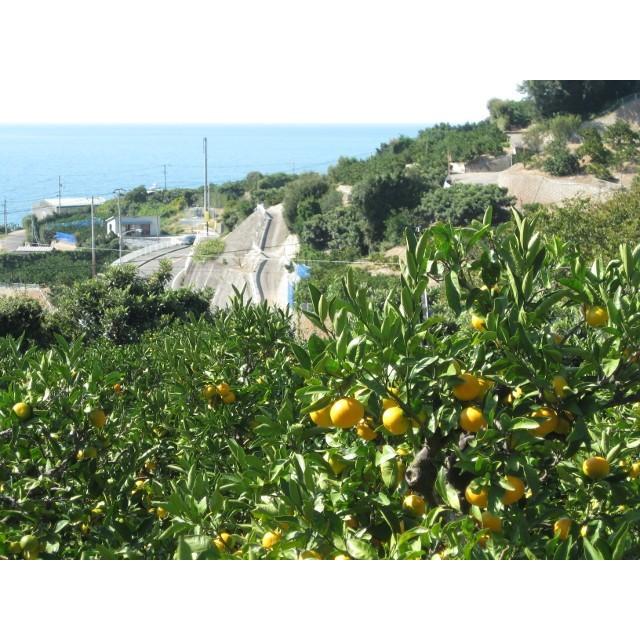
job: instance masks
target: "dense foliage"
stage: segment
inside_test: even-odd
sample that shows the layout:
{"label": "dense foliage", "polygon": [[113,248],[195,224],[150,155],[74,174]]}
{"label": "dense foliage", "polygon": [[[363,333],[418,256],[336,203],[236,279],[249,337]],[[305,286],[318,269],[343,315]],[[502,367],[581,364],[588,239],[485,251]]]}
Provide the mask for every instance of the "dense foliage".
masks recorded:
{"label": "dense foliage", "polygon": [[640,91],[640,81],[636,80],[530,80],[522,82],[522,90],[533,102],[539,114],[544,117],[548,117],[561,113],[574,113],[585,117],[592,115],[609,106],[614,102],[629,95]]}
{"label": "dense foliage", "polygon": [[545,149],[545,156],[543,164],[544,170],[553,176],[564,176],[573,175],[577,173],[579,169],[579,162],[577,157],[567,148],[566,143],[559,140],[554,140]]}
{"label": "dense foliage", "polygon": [[599,256],[607,260],[617,257],[619,245],[624,242],[640,245],[640,219],[638,215],[640,208],[640,180],[636,179],[630,189],[616,193],[603,202],[586,198],[576,198],[554,206],[531,206],[532,213],[538,213],[541,227],[545,233],[556,236],[586,259],[592,259]]}
{"label": "dense foliage", "polygon": [[33,342],[43,345],[50,344],[57,333],[68,339],[83,339],[87,341],[105,339],[121,344],[136,342],[144,332],[166,326],[174,322],[208,316],[211,290],[195,291],[188,289],[171,290],[167,288],[171,275],[171,263],[161,262],[160,269],[147,280],[139,275],[133,265],[111,267],[94,279],[88,279],[57,289],[54,297],[55,309],[46,313],[37,302],[20,298],[0,299],[0,336],[20,336],[24,330],[26,344]]}
{"label": "dense foliage", "polygon": [[192,315],[196,317],[207,316],[211,292],[186,289],[166,289],[171,276],[171,264],[167,261],[161,261],[159,270],[147,279],[138,274],[135,265],[124,265],[110,268],[98,278],[80,282],[61,291],[57,297],[54,321],[62,333],[69,338],[80,337],[90,340],[104,338],[119,344],[136,342],[144,332],[170,323],[176,320],[183,320]]}
{"label": "dense foliage", "polygon": [[515,130],[525,128],[531,123],[535,116],[535,106],[531,100],[505,100],[494,98],[489,101],[487,105],[490,115],[490,120],[503,130]]}
{"label": "dense foliage", "polygon": [[397,242],[402,240],[406,228],[417,230],[425,229],[435,222],[444,221],[457,225],[466,225],[474,219],[482,218],[486,209],[490,207],[494,210],[495,221],[503,221],[506,217],[510,206],[515,202],[514,198],[507,194],[507,190],[496,185],[455,184],[451,187],[446,189],[438,189],[425,194],[416,208],[409,211],[405,210],[398,213],[390,218],[387,225],[386,237],[390,240]]}
{"label": "dense foliage", "polygon": [[300,234],[300,238],[303,244],[313,249],[344,250],[350,249],[355,251],[356,255],[360,256],[368,252],[369,243],[367,222],[363,215],[354,207],[344,207],[340,206],[324,214],[317,214],[304,221]]}
{"label": "dense foliage", "polygon": [[[377,303],[348,276],[336,296],[311,288],[312,311],[307,313],[318,332],[301,345],[293,339],[288,316],[280,311],[245,304],[239,299],[207,320],[161,329],[132,344],[59,342],[46,351],[34,347],[22,353],[13,339],[0,339],[0,553],[6,557],[79,558],[637,558],[640,554],[640,466],[636,463],[640,438],[635,404],[640,398],[640,247],[623,246],[612,261],[590,265],[560,242],[538,236],[530,218],[495,226],[489,214],[461,229],[439,222],[417,239],[410,233],[398,291],[387,303]],[[424,293],[430,281],[442,285],[450,317],[424,313]]]}
{"label": "dense foliage", "polygon": [[46,328],[46,314],[41,304],[36,300],[23,296],[0,296],[0,337],[7,336],[18,338],[24,335],[25,341],[46,344],[49,338],[49,333]]}
{"label": "dense foliage", "polygon": [[[62,285],[70,285],[76,282],[90,278],[92,274],[91,267],[91,251],[54,251],[50,253],[10,253],[0,254],[0,283],[14,283],[35,284],[51,287],[56,287]],[[103,270],[105,266],[115,259],[111,252],[103,251],[97,251],[96,256],[97,271]]]}

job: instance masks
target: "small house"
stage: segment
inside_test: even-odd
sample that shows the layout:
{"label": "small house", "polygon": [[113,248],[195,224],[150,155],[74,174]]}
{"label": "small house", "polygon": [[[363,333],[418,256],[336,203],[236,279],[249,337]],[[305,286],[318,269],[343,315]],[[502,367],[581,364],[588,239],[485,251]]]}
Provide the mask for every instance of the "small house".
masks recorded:
{"label": "small house", "polygon": [[[154,237],[159,236],[159,219],[155,216],[121,216],[121,219],[116,216],[106,219],[106,225],[107,233],[111,233],[117,236],[130,237]],[[118,225],[122,224],[122,230]]]}

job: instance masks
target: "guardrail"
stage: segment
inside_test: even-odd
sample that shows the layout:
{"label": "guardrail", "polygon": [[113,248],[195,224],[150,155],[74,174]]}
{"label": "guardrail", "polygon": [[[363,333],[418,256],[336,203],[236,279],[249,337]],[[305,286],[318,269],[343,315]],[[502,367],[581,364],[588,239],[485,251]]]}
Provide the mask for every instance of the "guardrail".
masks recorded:
{"label": "guardrail", "polygon": [[186,234],[183,236],[175,236],[165,240],[157,242],[141,249],[135,250],[119,258],[112,262],[113,265],[125,264],[136,259],[154,252],[184,243],[184,238],[191,234]]}

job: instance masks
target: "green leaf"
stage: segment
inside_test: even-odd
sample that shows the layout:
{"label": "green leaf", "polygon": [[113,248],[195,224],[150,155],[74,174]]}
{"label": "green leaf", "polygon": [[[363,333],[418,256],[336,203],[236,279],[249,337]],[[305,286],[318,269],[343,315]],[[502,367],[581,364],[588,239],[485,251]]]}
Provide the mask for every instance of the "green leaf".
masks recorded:
{"label": "green leaf", "polygon": [[192,555],[191,550],[189,546],[183,538],[179,538],[176,550],[174,554],[174,560],[192,560]]}
{"label": "green leaf", "polygon": [[456,314],[460,314],[462,310],[460,302],[459,284],[458,279],[456,274],[452,272],[448,272],[445,277],[444,284],[445,282],[445,291],[448,303],[451,308]]}
{"label": "green leaf", "polygon": [[446,478],[446,471],[444,467],[441,467],[438,472],[435,485],[436,486],[436,490],[445,503],[453,509],[459,512],[461,510],[460,506],[459,495],[455,488],[449,484]]}
{"label": "green leaf", "polygon": [[361,539],[357,538],[351,538],[347,540],[347,551],[351,557],[360,560],[372,560],[377,558],[376,552],[372,545]]}
{"label": "green leaf", "polygon": [[608,377],[612,376],[620,365],[621,359],[619,358],[607,358],[602,361],[602,367],[604,374]]}
{"label": "green leaf", "polygon": [[585,556],[587,559],[598,560],[604,560],[604,558],[600,551],[597,550],[587,538],[583,538],[583,543],[585,551]]}

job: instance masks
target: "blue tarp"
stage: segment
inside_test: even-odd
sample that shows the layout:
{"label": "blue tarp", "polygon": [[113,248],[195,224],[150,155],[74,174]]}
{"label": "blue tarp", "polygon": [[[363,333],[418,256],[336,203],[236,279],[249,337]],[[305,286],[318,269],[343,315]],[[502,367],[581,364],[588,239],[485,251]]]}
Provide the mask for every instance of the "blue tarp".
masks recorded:
{"label": "blue tarp", "polygon": [[311,267],[303,264],[295,264],[295,270],[296,274],[302,279],[306,279],[310,277]]}
{"label": "blue tarp", "polygon": [[55,232],[55,240],[66,242],[72,244],[77,244],[77,240],[75,235],[67,233],[59,232]]}

